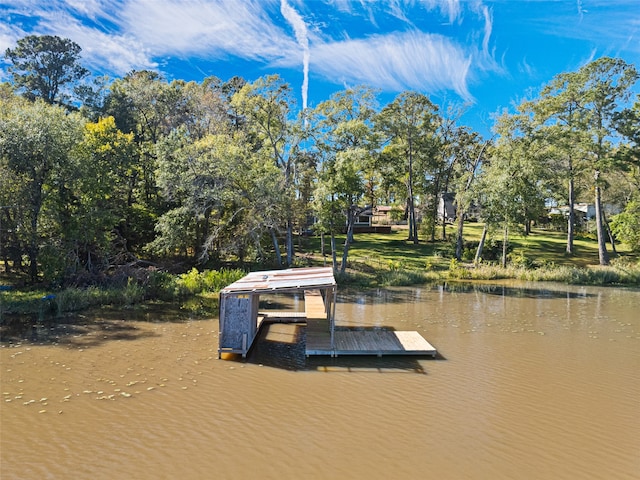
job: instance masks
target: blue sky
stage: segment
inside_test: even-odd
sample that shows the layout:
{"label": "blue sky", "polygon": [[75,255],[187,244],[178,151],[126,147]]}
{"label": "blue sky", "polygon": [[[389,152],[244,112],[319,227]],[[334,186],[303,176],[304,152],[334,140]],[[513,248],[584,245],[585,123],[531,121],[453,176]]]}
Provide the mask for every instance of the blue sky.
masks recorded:
{"label": "blue sky", "polygon": [[[29,34],[57,35],[71,39],[82,47],[82,63],[95,74],[119,77],[134,69],[156,69],[168,79],[200,80],[212,74],[225,80],[237,74],[250,81],[267,74],[278,73],[290,84],[298,96],[298,108],[315,106],[339,89],[363,84],[379,89],[381,103],[386,103],[402,90],[415,90],[427,94],[437,105],[465,105],[463,122],[488,136],[494,113],[535,92],[558,73],[574,70],[600,56],[618,56],[640,68],[640,0],[235,0],[0,0],[0,50],[14,47],[17,39]],[[0,78],[7,80],[4,64]]]}

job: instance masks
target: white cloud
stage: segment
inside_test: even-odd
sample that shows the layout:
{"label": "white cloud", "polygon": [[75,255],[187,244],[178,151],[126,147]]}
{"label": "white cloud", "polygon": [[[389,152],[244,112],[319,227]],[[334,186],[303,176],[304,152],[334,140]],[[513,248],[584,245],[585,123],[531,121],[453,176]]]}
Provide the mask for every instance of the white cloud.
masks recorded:
{"label": "white cloud", "polygon": [[[112,73],[123,75],[134,69],[155,69],[157,65],[148,49],[140,42],[130,35],[120,33],[106,32],[87,25],[66,11],[57,10],[49,12],[41,12],[41,19],[39,33],[56,35],[71,39],[82,47],[82,63],[97,74]],[[107,20],[103,16],[102,21]]]}
{"label": "white cloud", "polygon": [[528,63],[526,57],[523,57],[521,61],[518,65],[518,68],[519,72],[531,78],[535,77],[537,74],[535,68]]}
{"label": "white cloud", "polygon": [[[492,13],[481,0],[394,0],[324,0],[323,8],[315,8],[314,2],[297,0],[212,0],[81,0],[9,0],[14,11],[31,16],[36,22],[29,33],[62,35],[81,45],[84,64],[95,72],[122,75],[134,69],[155,69],[168,58],[215,60],[238,58],[265,66],[307,70],[305,64],[310,59],[310,72],[337,84],[363,83],[389,91],[412,89],[431,93],[453,91],[465,99],[471,99],[468,83],[474,69],[491,70],[495,67],[489,47],[493,24]],[[388,25],[390,19],[399,20],[411,31],[393,31],[385,35],[367,35],[362,28],[344,30],[329,38],[329,28],[310,28],[305,32],[300,27],[327,25],[336,17],[342,25],[363,24],[376,27]],[[466,46],[443,34],[427,33],[433,23],[414,24],[412,12],[427,12],[436,24],[442,26],[442,22],[466,24]],[[10,30],[0,22],[0,44],[20,37],[20,31]],[[296,5],[296,16],[283,17],[282,5]],[[473,12],[466,18],[463,10]],[[303,83],[303,96],[307,86]]]}
{"label": "white cloud", "polygon": [[0,23],[0,52],[3,56],[7,48],[14,48],[16,45],[16,40],[24,36],[24,32],[10,25]]}
{"label": "white cloud", "polygon": [[235,0],[221,0],[214,2],[199,0],[171,0],[160,2],[156,0],[129,0],[119,16],[121,28],[136,38],[154,54],[159,56],[170,55],[184,56],[197,55],[203,58],[223,58],[230,55],[252,60],[261,60],[273,58],[297,49],[296,42],[281,28],[272,21],[265,9],[269,5],[264,2],[249,0],[242,2]]}
{"label": "white cloud", "polygon": [[421,0],[427,9],[432,10],[439,9],[443,15],[448,16],[449,22],[453,23],[460,16],[461,12],[460,0]]}
{"label": "white cloud", "polygon": [[[578,2],[578,15],[571,9],[562,10],[551,16],[541,16],[531,19],[529,24],[545,35],[568,38],[588,42],[609,55],[620,55],[626,52],[636,56],[640,51],[640,43],[637,38],[640,33],[640,15],[638,15],[638,0],[618,0],[614,2],[610,0],[589,1],[589,10],[585,9],[585,2]],[[630,38],[637,40],[630,42]]]}
{"label": "white cloud", "polygon": [[106,13],[120,2],[116,0],[112,1],[98,0],[66,0],[66,4],[69,9],[74,11],[76,14],[81,15],[94,20],[100,17],[104,17],[109,13]]}
{"label": "white cloud", "polygon": [[450,40],[440,35],[417,32],[408,32],[346,41],[327,43],[312,47],[311,66],[313,71],[336,83],[357,84],[365,84],[388,91],[398,91],[408,89],[432,93],[452,90],[466,100],[472,99],[466,83],[471,61],[470,56]]}
{"label": "white cloud", "polygon": [[286,0],[281,0],[281,11],[286,20],[289,22],[294,29],[296,40],[302,49],[303,57],[303,73],[302,96],[302,104],[303,110],[307,108],[308,81],[310,53],[308,36],[306,23],[296,10],[289,5]]}

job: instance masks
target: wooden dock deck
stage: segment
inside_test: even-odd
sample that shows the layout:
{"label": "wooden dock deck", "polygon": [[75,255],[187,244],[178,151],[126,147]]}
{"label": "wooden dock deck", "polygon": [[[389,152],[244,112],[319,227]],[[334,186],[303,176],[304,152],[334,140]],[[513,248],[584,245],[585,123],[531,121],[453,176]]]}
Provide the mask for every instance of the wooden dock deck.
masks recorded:
{"label": "wooden dock deck", "polygon": [[316,355],[327,355],[335,357],[341,355],[374,355],[378,356],[389,355],[425,355],[435,357],[438,351],[416,331],[397,331],[377,328],[371,329],[365,329],[338,327],[334,332],[334,345],[332,349],[328,333],[323,336],[314,331],[311,336],[307,331],[305,352],[307,356]]}

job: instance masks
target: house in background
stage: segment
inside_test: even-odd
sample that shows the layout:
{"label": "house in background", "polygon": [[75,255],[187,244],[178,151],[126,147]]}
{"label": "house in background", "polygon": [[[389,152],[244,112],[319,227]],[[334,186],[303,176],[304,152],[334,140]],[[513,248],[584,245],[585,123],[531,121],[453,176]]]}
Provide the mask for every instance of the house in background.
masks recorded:
{"label": "house in background", "polygon": [[354,230],[369,228],[373,226],[373,209],[367,205],[360,213],[356,218],[354,224]]}
{"label": "house in background", "polygon": [[387,225],[393,223],[392,212],[395,210],[400,210],[396,207],[386,206],[374,206],[372,217],[373,224],[382,225]]}
{"label": "house in background", "polygon": [[439,221],[449,223],[453,223],[456,217],[456,213],[455,196],[453,193],[441,193],[438,198],[438,202],[437,213]]}
{"label": "house in background", "polygon": [[[586,226],[588,222],[595,220],[596,214],[595,204],[583,202],[574,204],[574,210],[577,225],[584,227]],[[553,205],[548,207],[548,214],[553,224],[555,218],[557,222],[561,217],[565,223],[569,213],[569,205],[563,205],[561,206]],[[604,204],[603,209],[606,217],[608,218],[621,212],[621,208],[612,204]]]}
{"label": "house in background", "polygon": [[[584,221],[588,221],[594,219],[595,219],[596,213],[595,209],[595,205],[586,203],[579,203],[574,205],[575,214],[581,216]],[[568,213],[568,206],[567,208],[567,215]]]}
{"label": "house in background", "polygon": [[388,212],[389,218],[392,207],[373,207],[367,206],[359,214],[354,223],[354,233],[391,233],[391,226],[388,221],[386,225],[380,225],[380,217],[387,214],[383,212]]}

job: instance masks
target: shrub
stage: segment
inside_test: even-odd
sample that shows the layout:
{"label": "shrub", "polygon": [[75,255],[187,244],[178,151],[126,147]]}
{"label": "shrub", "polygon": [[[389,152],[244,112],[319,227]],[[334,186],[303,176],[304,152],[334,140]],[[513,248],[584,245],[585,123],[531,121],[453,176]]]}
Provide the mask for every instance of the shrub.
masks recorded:
{"label": "shrub", "polygon": [[187,273],[179,275],[176,281],[176,292],[177,296],[182,297],[190,295],[194,295],[206,292],[216,292],[222,289],[226,286],[241,278],[245,275],[244,271],[237,269],[208,270],[200,273],[195,267]]}

